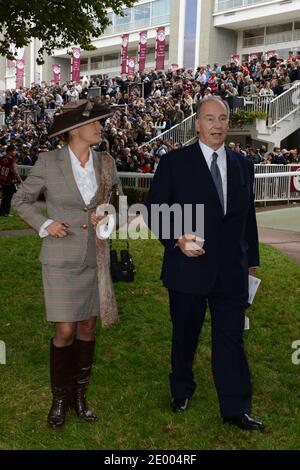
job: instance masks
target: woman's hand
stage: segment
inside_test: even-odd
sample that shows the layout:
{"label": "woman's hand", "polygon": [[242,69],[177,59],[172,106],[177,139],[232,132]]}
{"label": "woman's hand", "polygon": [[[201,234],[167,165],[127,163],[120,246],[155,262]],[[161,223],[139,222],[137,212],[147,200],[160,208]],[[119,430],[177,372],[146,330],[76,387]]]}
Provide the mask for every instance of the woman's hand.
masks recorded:
{"label": "woman's hand", "polygon": [[68,232],[69,224],[64,222],[54,221],[46,227],[46,231],[52,236],[56,238],[62,238],[68,235]]}
{"label": "woman's hand", "polygon": [[103,224],[107,223],[107,214],[103,213],[96,215],[96,212],[93,212],[91,215],[91,222],[93,226],[96,226],[100,221],[102,225]]}

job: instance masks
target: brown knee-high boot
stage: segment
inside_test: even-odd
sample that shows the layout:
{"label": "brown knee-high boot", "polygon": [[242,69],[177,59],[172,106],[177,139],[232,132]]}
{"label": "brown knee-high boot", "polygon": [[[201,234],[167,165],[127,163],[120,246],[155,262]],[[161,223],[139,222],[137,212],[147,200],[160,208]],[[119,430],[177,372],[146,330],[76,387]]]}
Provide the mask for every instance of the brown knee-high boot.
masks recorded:
{"label": "brown knee-high boot", "polygon": [[74,344],[75,352],[74,359],[72,397],[72,405],[79,417],[87,421],[93,421],[97,418],[89,408],[86,403],[85,394],[90,378],[94,355],[95,345],[95,341],[86,341],[75,339]]}
{"label": "brown knee-high boot", "polygon": [[56,347],[53,343],[53,339],[51,339],[50,352],[50,370],[51,386],[53,398],[51,408],[48,415],[47,422],[48,426],[54,429],[63,426],[65,419],[65,415],[69,405],[69,390],[71,379],[71,366],[73,361],[74,349],[74,344],[64,347]]}

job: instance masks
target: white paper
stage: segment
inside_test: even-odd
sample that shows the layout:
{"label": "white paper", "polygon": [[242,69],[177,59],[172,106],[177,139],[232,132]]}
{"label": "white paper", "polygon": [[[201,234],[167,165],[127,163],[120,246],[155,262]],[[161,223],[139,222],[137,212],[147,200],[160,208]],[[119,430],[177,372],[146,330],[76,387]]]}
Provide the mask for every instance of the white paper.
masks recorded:
{"label": "white paper", "polygon": [[248,330],[250,329],[250,325],[249,318],[248,316],[245,316],[244,329],[244,330]]}
{"label": "white paper", "polygon": [[249,304],[253,304],[252,303],[256,294],[256,292],[260,284],[261,280],[258,278],[251,275],[249,275],[248,278],[249,293],[248,302]]}

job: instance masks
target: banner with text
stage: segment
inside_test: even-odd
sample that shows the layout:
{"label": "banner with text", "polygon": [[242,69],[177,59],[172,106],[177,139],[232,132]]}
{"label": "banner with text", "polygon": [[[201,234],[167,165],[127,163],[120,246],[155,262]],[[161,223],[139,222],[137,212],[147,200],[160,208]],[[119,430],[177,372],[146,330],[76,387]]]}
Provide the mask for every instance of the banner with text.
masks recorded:
{"label": "banner with text", "polygon": [[60,84],[61,76],[61,65],[59,64],[52,64],[53,77],[52,81],[53,79],[54,84]]}
{"label": "banner with text", "polygon": [[134,75],[135,73],[136,57],[128,57],[128,75]]}
{"label": "banner with text", "polygon": [[236,54],[235,55],[231,55],[231,62],[233,62],[237,64],[238,66],[240,63],[240,55]]}
{"label": "banner with text", "polygon": [[129,34],[124,34],[122,37],[121,57],[121,72],[122,74],[126,74],[127,72],[127,62],[128,48],[129,38]]}
{"label": "banner with text", "polygon": [[140,32],[139,49],[139,72],[143,72],[145,69],[146,60],[147,44],[147,31],[142,31],[144,32]]}
{"label": "banner with text", "polygon": [[165,37],[165,27],[161,27],[157,28],[156,49],[155,51],[156,55],[156,70],[164,70],[165,52],[165,42],[166,44]]}
{"label": "banner with text", "polygon": [[21,48],[17,50],[16,69],[16,88],[19,88],[24,86],[24,75],[25,69],[24,48]]}
{"label": "banner with text", "polygon": [[290,171],[297,171],[299,174],[291,177],[290,192],[300,192],[300,170],[300,166],[291,166],[290,169]]}
{"label": "banner with text", "polygon": [[72,50],[72,81],[79,82],[80,80],[80,48],[78,47],[73,47]]}
{"label": "banner with text", "polygon": [[270,58],[275,56],[276,52],[275,50],[269,50],[271,51],[266,51],[265,53],[265,57],[267,60],[270,59]]}
{"label": "banner with text", "polygon": [[258,60],[259,58],[259,54],[256,52],[252,52],[254,53],[250,53],[249,56],[249,61]]}

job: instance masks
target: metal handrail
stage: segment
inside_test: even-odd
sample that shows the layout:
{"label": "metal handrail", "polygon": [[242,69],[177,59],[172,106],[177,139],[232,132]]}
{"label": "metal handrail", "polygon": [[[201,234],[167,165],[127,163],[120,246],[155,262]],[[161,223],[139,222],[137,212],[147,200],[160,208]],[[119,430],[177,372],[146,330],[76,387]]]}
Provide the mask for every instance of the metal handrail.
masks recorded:
{"label": "metal handrail", "polygon": [[140,149],[146,146],[155,142],[156,140],[161,139],[165,141],[170,139],[172,143],[180,143],[185,144],[187,139],[189,140],[193,139],[196,133],[195,128],[196,113],[193,113],[192,115],[184,119],[181,123],[177,124],[170,129],[156,136],[149,141],[143,143],[140,147]]}

